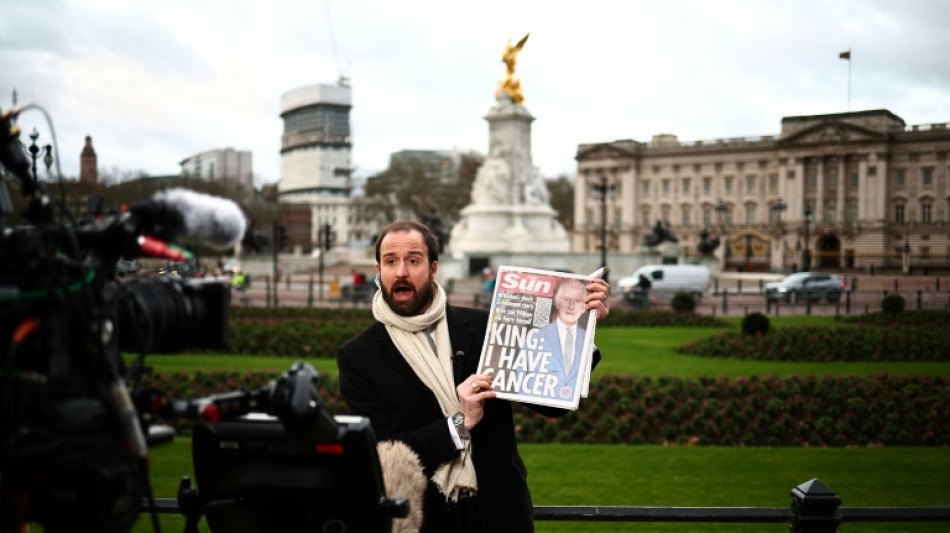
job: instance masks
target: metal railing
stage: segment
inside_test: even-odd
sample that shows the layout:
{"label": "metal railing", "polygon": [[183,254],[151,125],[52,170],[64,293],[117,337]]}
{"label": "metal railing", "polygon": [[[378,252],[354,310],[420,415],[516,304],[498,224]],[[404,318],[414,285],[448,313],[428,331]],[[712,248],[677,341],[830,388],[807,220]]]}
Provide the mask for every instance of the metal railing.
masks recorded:
{"label": "metal railing", "polygon": [[[791,489],[792,502],[789,507],[655,507],[591,506],[534,506],[534,521],[608,522],[728,523],[787,523],[791,533],[835,533],[842,522],[891,522],[895,523],[918,522],[950,522],[950,507],[841,507],[842,499],[818,479],[812,479]],[[180,510],[177,499],[156,499],[151,506],[147,499],[144,503],[145,511],[163,514],[179,514]]]}

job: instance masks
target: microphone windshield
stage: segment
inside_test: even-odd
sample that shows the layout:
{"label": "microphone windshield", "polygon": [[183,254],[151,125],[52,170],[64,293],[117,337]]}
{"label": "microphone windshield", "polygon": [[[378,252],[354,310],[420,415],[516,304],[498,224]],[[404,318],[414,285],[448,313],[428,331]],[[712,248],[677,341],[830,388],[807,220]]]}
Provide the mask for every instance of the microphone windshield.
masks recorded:
{"label": "microphone windshield", "polygon": [[184,189],[178,188],[157,192],[152,198],[157,202],[181,214],[184,226],[183,236],[191,240],[196,240],[215,248],[223,250],[233,247],[243,238],[246,227],[246,221],[243,213],[238,205],[230,200]]}

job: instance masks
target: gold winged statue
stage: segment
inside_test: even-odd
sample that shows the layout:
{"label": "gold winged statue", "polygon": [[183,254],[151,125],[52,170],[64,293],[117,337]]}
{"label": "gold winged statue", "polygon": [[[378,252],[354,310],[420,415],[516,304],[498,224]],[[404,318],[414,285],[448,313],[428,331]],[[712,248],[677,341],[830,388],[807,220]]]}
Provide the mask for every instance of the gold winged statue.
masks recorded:
{"label": "gold winged statue", "polygon": [[507,93],[514,104],[520,105],[524,99],[520,82],[514,75],[517,60],[517,56],[525,44],[530,34],[524,36],[518,43],[512,46],[510,38],[506,45],[502,60],[506,65],[506,77],[504,81],[500,82],[495,94],[496,99],[503,92]]}

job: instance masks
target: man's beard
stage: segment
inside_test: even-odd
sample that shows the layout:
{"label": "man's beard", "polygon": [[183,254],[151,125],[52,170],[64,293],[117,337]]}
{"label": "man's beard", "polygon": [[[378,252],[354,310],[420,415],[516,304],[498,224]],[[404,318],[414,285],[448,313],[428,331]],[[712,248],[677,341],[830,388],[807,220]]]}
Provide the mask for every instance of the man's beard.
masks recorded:
{"label": "man's beard", "polygon": [[[427,306],[428,306],[433,298],[435,287],[434,281],[431,278],[423,287],[416,289],[408,280],[397,280],[387,289],[384,285],[382,288],[382,294],[388,306],[397,314],[401,316],[414,316],[418,314]],[[393,297],[393,291],[400,287],[410,288],[413,292],[413,297],[407,301],[396,302]]]}

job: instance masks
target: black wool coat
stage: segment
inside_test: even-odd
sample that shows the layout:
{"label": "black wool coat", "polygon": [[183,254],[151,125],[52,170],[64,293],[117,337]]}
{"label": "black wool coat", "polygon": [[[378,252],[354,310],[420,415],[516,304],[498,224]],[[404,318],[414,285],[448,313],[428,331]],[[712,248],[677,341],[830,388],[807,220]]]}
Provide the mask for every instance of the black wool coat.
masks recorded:
{"label": "black wool coat", "polygon": [[[422,531],[443,533],[461,530],[459,507],[448,503],[430,479],[439,465],[458,456],[448,425],[435,396],[420,380],[396,348],[383,325],[377,322],[339,348],[337,358],[341,391],[351,414],[369,418],[378,440],[402,440],[419,455],[429,480],[423,504],[424,519]],[[484,417],[471,431],[473,460],[478,482],[478,499],[484,532],[533,532],[533,506],[527,484],[527,470],[518,452],[510,401],[492,399],[485,402]],[[455,374],[456,385],[476,371],[487,327],[488,311],[447,305],[446,316],[453,354],[463,352]],[[562,417],[568,411],[549,407],[525,404],[547,417]],[[595,350],[593,365],[600,361],[600,353]]]}

